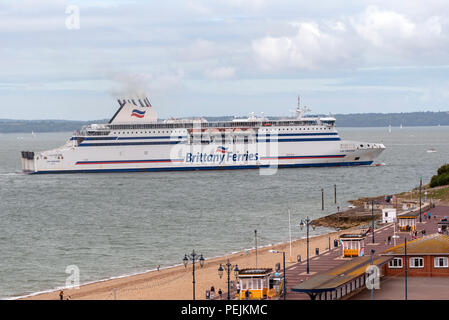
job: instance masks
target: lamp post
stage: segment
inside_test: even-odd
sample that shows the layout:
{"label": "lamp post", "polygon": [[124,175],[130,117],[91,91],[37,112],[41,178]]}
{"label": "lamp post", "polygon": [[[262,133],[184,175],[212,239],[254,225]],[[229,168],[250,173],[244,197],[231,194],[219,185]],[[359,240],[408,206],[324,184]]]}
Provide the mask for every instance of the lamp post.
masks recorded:
{"label": "lamp post", "polygon": [[324,210],[324,190],[322,187],[321,192],[322,198],[321,196],[322,200],[322,210]]}
{"label": "lamp post", "polygon": [[372,242],[374,245],[375,241],[374,228],[374,200],[372,200]]}
{"label": "lamp post", "polygon": [[[309,263],[309,228],[310,220],[308,216],[305,220],[300,219],[302,220],[301,221],[299,225],[301,230],[303,230],[304,226],[306,226],[307,234],[306,232],[307,238],[307,273],[308,275],[310,270]],[[315,225],[313,223],[312,225],[313,229],[315,229]]]}
{"label": "lamp post", "polygon": [[186,268],[189,261],[190,259],[192,262],[192,266],[193,266],[192,270],[193,280],[192,282],[193,286],[193,300],[195,300],[195,262],[198,261],[199,261],[200,265],[200,267],[203,267],[205,258],[204,260],[202,253],[198,258],[198,254],[193,250],[191,254],[187,255],[186,253],[184,259],[183,257],[183,261],[185,268]]}
{"label": "lamp post", "polygon": [[422,212],[421,197],[422,181],[422,177],[420,177],[419,195],[419,204],[420,212],[419,210],[420,214],[420,223],[422,223]]}
{"label": "lamp post", "polygon": [[[371,267],[373,264],[373,259],[375,251],[374,249],[371,249]],[[371,294],[371,300],[374,300],[374,286],[372,283]],[[373,272],[375,272],[374,270],[373,268]]]}
{"label": "lamp post", "polygon": [[221,263],[218,269],[218,273],[220,278],[221,279],[223,275],[223,271],[226,270],[227,274],[227,280],[228,288],[227,295],[227,299],[230,300],[230,278],[231,268],[235,267],[234,268],[234,270],[236,278],[238,278],[238,274],[240,270],[238,269],[238,265],[235,265],[235,266],[231,264],[229,259],[228,259],[224,269]]}
{"label": "lamp post", "polygon": [[336,184],[334,184],[334,204],[338,203],[337,202],[337,197]]}
{"label": "lamp post", "polygon": [[274,253],[282,253],[283,255],[283,300],[286,300],[286,274],[285,257],[285,252],[281,251],[273,250],[269,250],[269,252]]}
{"label": "lamp post", "polygon": [[405,236],[404,241],[404,261],[405,279],[405,300],[407,300],[408,299],[407,294],[407,239]]}

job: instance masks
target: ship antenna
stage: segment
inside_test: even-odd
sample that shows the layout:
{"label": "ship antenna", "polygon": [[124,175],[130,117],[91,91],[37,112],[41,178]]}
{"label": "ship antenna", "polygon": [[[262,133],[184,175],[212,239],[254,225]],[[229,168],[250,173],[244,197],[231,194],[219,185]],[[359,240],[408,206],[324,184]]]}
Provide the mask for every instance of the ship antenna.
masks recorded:
{"label": "ship antenna", "polygon": [[304,111],[301,109],[300,104],[300,95],[298,95],[298,105],[296,111],[296,117],[299,119],[303,117],[304,115]]}

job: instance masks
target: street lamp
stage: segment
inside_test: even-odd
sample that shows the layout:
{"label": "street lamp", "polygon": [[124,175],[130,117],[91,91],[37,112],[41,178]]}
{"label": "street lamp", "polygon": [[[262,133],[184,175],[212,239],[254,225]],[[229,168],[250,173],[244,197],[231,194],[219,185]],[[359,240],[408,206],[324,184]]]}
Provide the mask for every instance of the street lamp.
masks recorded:
{"label": "street lamp", "polygon": [[422,181],[422,177],[420,177],[419,195],[419,207],[420,211],[419,209],[420,217],[420,223],[422,223],[422,212],[421,197]]}
{"label": "street lamp", "polygon": [[235,266],[231,264],[229,259],[228,259],[224,269],[221,263],[218,269],[218,273],[220,278],[221,279],[223,275],[223,271],[226,270],[227,274],[227,282],[228,286],[227,299],[230,300],[230,276],[231,270],[234,266],[234,271],[236,279],[238,278],[238,275],[240,270],[238,269],[238,265],[235,265]]}
{"label": "street lamp", "polygon": [[198,254],[193,250],[191,254],[189,255],[185,254],[185,258],[184,256],[183,261],[185,268],[187,268],[187,265],[190,259],[192,261],[193,269],[192,268],[193,282],[192,280],[193,286],[193,300],[195,300],[195,262],[198,261],[199,261],[200,265],[200,267],[203,267],[205,259],[204,259],[202,253],[198,258]]}
{"label": "street lamp", "polygon": [[283,255],[283,289],[283,299],[286,300],[286,275],[285,258],[285,252],[281,251],[273,250],[269,250],[269,252],[274,253],[282,253]]}
{"label": "street lamp", "polygon": [[374,245],[375,241],[374,228],[374,200],[372,200],[372,242]]}
{"label": "street lamp", "polygon": [[[301,230],[303,230],[304,226],[306,226],[307,234],[307,274],[309,274],[309,237],[309,225],[311,220],[310,220],[308,216],[305,220],[300,219],[302,220],[301,221],[299,225]],[[315,225],[313,224],[312,223],[312,228],[315,229]]]}
{"label": "street lamp", "polygon": [[[374,284],[371,284],[372,288],[371,286],[371,300],[374,300]],[[373,265],[373,261],[375,250],[373,249],[371,249],[371,266]],[[375,272],[373,268],[372,270],[373,274]]]}

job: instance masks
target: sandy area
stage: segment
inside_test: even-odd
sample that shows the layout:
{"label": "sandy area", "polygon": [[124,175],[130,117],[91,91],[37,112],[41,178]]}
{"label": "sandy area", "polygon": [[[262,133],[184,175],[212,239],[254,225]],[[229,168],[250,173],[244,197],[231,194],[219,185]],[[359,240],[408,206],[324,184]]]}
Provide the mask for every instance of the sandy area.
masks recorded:
{"label": "sandy area", "polygon": [[[64,290],[64,295],[74,299],[80,299],[103,300],[114,299],[114,288],[117,299],[174,300],[187,300],[192,299],[192,266],[190,262],[186,269],[183,265],[169,268],[162,268],[158,271],[153,271],[137,275],[83,285],[78,289],[70,289]],[[226,272],[224,272],[223,279],[219,278],[217,269],[221,263],[225,264],[228,258],[233,265],[238,264],[239,269],[256,266],[256,250],[252,249],[247,256],[243,252],[206,260],[202,269],[196,263],[196,299],[205,299],[205,292],[214,286],[217,293],[220,287],[224,293],[227,289]],[[276,263],[281,263],[282,269],[282,254],[275,254],[267,251],[273,249],[286,252],[286,267],[296,262],[297,255],[301,255],[302,259],[306,259],[306,239],[292,241],[291,257],[290,255],[290,242],[257,249],[257,267],[275,268]],[[320,252],[327,251],[329,238],[333,247],[333,240],[337,238],[339,234],[351,232],[351,228],[342,231],[330,233],[310,238],[310,256],[315,255],[315,248],[319,248]],[[59,291],[30,296],[25,299],[59,299]],[[230,279],[235,280],[233,272]]]}

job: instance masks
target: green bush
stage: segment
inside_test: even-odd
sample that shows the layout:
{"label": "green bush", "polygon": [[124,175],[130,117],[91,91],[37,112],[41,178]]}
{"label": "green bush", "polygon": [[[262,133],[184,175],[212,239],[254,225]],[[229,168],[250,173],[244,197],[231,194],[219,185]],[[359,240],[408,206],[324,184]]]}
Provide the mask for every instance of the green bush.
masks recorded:
{"label": "green bush", "polygon": [[439,186],[448,185],[449,183],[449,172],[444,172],[446,173],[435,175],[433,176],[431,180],[430,185],[431,188]]}
{"label": "green bush", "polygon": [[438,169],[438,172],[437,170],[438,175],[443,175],[441,174],[449,173],[449,164],[446,164],[442,166]]}

